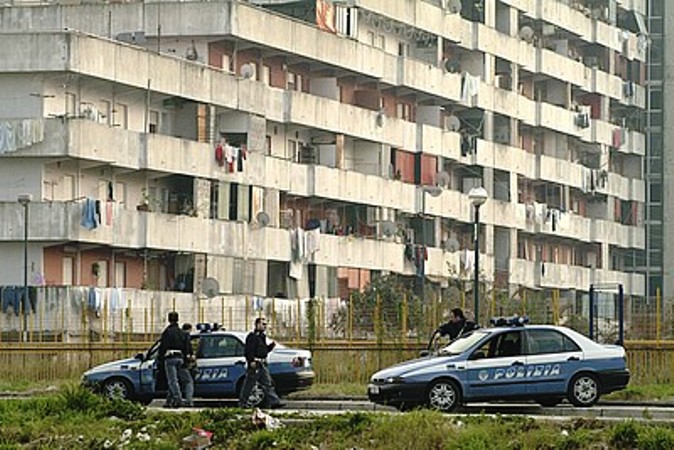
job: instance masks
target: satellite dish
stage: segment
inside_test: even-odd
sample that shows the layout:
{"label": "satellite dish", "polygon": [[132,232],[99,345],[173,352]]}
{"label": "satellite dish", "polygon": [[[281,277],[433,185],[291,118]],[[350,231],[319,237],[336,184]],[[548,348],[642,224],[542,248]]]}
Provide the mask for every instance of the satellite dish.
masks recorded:
{"label": "satellite dish", "polygon": [[394,222],[386,220],[388,221],[382,221],[380,224],[380,229],[382,234],[386,237],[390,237],[394,235],[396,231],[396,226]]}
{"label": "satellite dish", "polygon": [[241,71],[241,76],[245,79],[250,79],[254,77],[255,75],[255,66],[249,63],[248,63],[241,65],[240,73]]}
{"label": "satellite dish", "polygon": [[445,171],[441,171],[436,174],[436,184],[441,187],[447,187],[451,181],[449,173]]}
{"label": "satellite dish", "polygon": [[220,293],[219,284],[217,280],[211,277],[207,277],[202,281],[201,290],[204,295],[209,298],[213,298]]}
{"label": "satellite dish", "polygon": [[262,211],[260,211],[256,216],[256,220],[258,224],[262,227],[266,227],[270,222],[270,217],[266,212]]}
{"label": "satellite dish", "polygon": [[532,42],[535,35],[534,31],[531,27],[527,26],[523,26],[519,31],[519,37],[523,40],[530,43]]}
{"label": "satellite dish", "polygon": [[457,132],[459,131],[461,127],[461,123],[460,119],[456,116],[455,115],[451,115],[446,117],[445,122],[445,127],[447,131]]}
{"label": "satellite dish", "polygon": [[445,5],[445,10],[453,14],[457,14],[461,12],[462,8],[462,1],[460,0],[446,0]]}
{"label": "satellite dish", "polygon": [[442,64],[443,70],[447,73],[456,73],[460,72],[461,68],[461,62],[459,58],[453,57],[455,58],[448,58],[444,59]]}
{"label": "satellite dish", "polygon": [[451,237],[443,242],[443,249],[452,253],[456,252],[460,250],[460,245],[457,239],[453,237]]}

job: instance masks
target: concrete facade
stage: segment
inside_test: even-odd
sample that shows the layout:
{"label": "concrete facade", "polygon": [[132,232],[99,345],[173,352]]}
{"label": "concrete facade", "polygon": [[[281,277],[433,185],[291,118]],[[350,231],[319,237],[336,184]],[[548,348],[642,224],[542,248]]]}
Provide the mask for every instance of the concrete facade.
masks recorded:
{"label": "concrete facade", "polygon": [[[448,1],[357,0],[350,6],[334,5],[334,29],[292,15],[298,8],[316,6],[316,2],[219,1],[211,2],[126,3],[0,7],[0,253],[0,284],[22,283],[23,209],[16,196],[30,192],[29,263],[32,279],[39,274],[46,284],[71,284],[171,290],[190,272],[195,291],[204,275],[218,279],[222,294],[295,297],[310,295],[308,266],[316,264],[316,296],[338,297],[357,287],[351,272],[398,273],[413,281],[421,270],[406,254],[406,248],[428,253],[423,270],[432,291],[440,293],[449,276],[472,277],[472,207],[467,194],[471,187],[483,185],[491,196],[481,210],[481,269],[487,282],[503,289],[561,290],[580,299],[592,284],[621,283],[629,296],[645,295],[645,278],[625,262],[646,247],[643,217],[647,189],[641,171],[647,143],[640,123],[630,120],[646,108],[645,72],[646,50],[637,24],[647,8],[643,0],[608,2],[613,7],[593,8],[588,1],[485,0],[454,14]],[[298,259],[291,243],[295,228],[319,224],[318,250]],[[100,225],[90,230],[80,224],[87,199],[99,202]],[[218,158],[218,144],[246,155],[231,164]],[[424,185],[440,185],[439,196],[426,195]]]}

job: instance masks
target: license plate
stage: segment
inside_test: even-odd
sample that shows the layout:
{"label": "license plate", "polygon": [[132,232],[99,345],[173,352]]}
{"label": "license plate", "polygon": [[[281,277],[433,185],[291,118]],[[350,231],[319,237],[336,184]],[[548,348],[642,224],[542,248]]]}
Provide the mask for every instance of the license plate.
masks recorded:
{"label": "license plate", "polygon": [[378,395],[380,392],[380,390],[379,386],[375,385],[369,385],[369,393],[373,394],[374,395]]}

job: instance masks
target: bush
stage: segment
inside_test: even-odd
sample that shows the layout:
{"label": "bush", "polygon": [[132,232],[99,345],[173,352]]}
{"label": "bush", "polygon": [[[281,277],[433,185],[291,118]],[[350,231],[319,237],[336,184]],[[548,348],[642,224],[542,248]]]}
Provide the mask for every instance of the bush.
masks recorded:
{"label": "bush", "polygon": [[639,432],[639,427],[634,421],[627,421],[616,425],[612,430],[610,441],[611,445],[617,448],[628,449],[636,448],[638,442]]}

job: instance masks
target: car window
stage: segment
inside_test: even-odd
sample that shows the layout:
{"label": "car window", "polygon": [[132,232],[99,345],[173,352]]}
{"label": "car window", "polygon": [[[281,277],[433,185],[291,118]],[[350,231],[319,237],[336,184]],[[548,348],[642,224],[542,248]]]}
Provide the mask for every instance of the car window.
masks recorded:
{"label": "car window", "polygon": [[224,335],[218,336],[202,336],[200,339],[197,355],[198,358],[217,358],[243,356],[244,354],[244,344],[235,337]]}
{"label": "car window", "polygon": [[580,351],[579,347],[571,338],[556,330],[528,330],[528,355],[558,353]]}
{"label": "car window", "polygon": [[522,332],[518,330],[516,331],[510,331],[503,333],[499,333],[488,340],[479,347],[472,353],[471,358],[472,359],[494,358],[518,356],[522,354]]}
{"label": "car window", "polygon": [[150,348],[147,353],[146,358],[146,360],[153,360],[157,358],[158,348],[159,350],[160,341],[156,341]]}
{"label": "car window", "polygon": [[439,351],[439,354],[444,355],[456,355],[460,354],[464,352],[476,344],[486,336],[490,333],[482,331],[476,331],[470,334],[465,335],[454,341]]}

